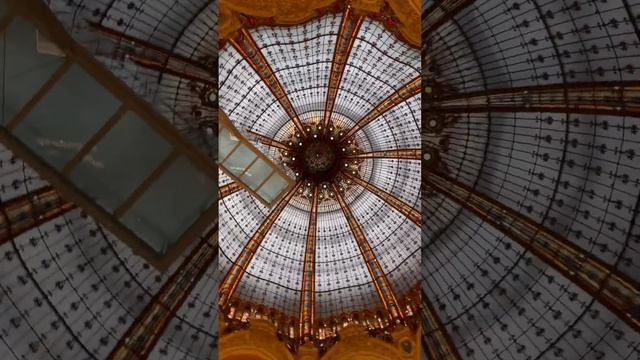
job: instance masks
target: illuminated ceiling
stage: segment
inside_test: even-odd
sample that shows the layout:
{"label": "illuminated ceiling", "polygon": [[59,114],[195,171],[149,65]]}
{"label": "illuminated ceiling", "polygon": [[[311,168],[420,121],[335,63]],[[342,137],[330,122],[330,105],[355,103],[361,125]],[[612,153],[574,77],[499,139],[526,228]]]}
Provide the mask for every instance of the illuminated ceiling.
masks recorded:
{"label": "illuminated ceiling", "polygon": [[[253,60],[242,59],[243,40],[226,41],[219,55],[220,107],[246,136],[253,139],[268,157],[280,164],[295,178],[303,183],[301,190],[282,211],[261,244],[235,294],[239,299],[273,308],[290,316],[298,316],[303,276],[304,258],[314,184],[320,187],[317,222],[315,285],[316,317],[325,318],[349,312],[380,308],[381,304],[354,236],[332,188],[345,188],[344,198],[378,258],[396,295],[405,295],[418,282],[420,231],[418,225],[372,192],[346,178],[338,182],[329,168],[335,165],[359,176],[370,184],[397,198],[410,207],[420,209],[420,169],[419,152],[412,155],[413,160],[373,155],[369,158],[347,160],[343,153],[357,150],[357,154],[420,148],[420,96],[414,93],[398,100],[396,106],[364,123],[361,130],[348,133],[349,129],[388,99],[419,77],[420,63],[419,51],[405,44],[376,21],[363,17],[348,55],[330,117],[325,118],[329,83],[336,59],[334,55],[338,36],[350,30],[340,31],[343,15],[342,11],[324,15],[300,25],[281,27],[261,26],[247,32],[271,68],[290,102],[278,101],[270,88],[252,67]],[[247,241],[265,221],[270,210],[246,192],[239,192],[220,200],[221,237],[220,248],[220,272],[225,275]],[[306,148],[320,141],[322,145],[307,151],[319,155],[318,149],[330,149],[338,155],[327,167],[330,177],[311,176],[301,161]],[[291,147],[289,151],[267,144],[266,138]],[[292,118],[291,108],[303,127],[299,132]],[[220,173],[221,187],[231,181]],[[346,133],[355,135],[347,144]]]}

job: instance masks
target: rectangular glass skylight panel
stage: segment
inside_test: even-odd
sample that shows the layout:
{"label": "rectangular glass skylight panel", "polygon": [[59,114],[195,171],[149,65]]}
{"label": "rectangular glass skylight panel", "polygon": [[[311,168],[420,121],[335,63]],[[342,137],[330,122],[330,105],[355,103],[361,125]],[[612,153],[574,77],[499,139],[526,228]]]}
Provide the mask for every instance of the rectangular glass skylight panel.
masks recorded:
{"label": "rectangular glass skylight panel", "polygon": [[218,146],[219,151],[218,154],[218,159],[222,160],[226,158],[235,148],[239,144],[239,139],[234,135],[230,133],[228,129],[222,128],[220,131],[218,138],[219,143]]}
{"label": "rectangular glass skylight panel", "polygon": [[163,176],[155,182],[123,217],[122,221],[140,237],[159,253],[164,254],[168,248],[179,240],[181,235],[210,207],[217,197],[218,188],[216,183],[193,166],[188,159],[180,156],[166,171]]}
{"label": "rectangular glass skylight panel", "polygon": [[231,153],[224,162],[223,164],[227,170],[237,176],[241,176],[242,173],[253,163],[257,156],[251,149],[244,144],[241,144],[236,150]]}
{"label": "rectangular glass skylight panel", "polygon": [[274,171],[264,160],[259,158],[247,170],[242,177],[242,181],[253,190],[256,190]]}
{"label": "rectangular glass skylight panel", "polygon": [[258,150],[234,125],[223,112],[220,112],[219,121],[220,130],[219,143],[219,149],[220,169],[240,185],[249,191],[251,195],[256,196],[261,201],[269,205],[280,196],[283,191],[291,185],[293,181],[272,161]]}
{"label": "rectangular glass skylight panel", "polygon": [[270,203],[277,199],[289,185],[289,182],[280,175],[275,173],[265,184],[261,186],[257,193],[266,201]]}
{"label": "rectangular glass skylight panel", "polygon": [[131,194],[160,164],[168,155],[171,150],[171,145],[134,113],[128,111],[121,119],[88,154],[84,157],[71,174],[71,180],[80,188],[85,191],[102,206],[111,213],[126,200]]}
{"label": "rectangular glass skylight panel", "polygon": [[[67,162],[71,160],[89,138],[99,130],[102,126],[117,109],[120,104],[107,90],[98,83],[83,69],[76,65],[72,65],[68,71],[15,129],[14,134],[37,154],[57,169],[61,169]],[[73,109],[68,108],[73,103]]]}
{"label": "rectangular glass skylight panel", "polygon": [[1,123],[5,125],[15,117],[22,108],[51,76],[65,60],[58,57],[38,53],[36,47],[36,30],[32,25],[19,18],[15,18],[3,37],[0,37],[0,41],[3,45],[3,56],[0,56],[0,66],[4,70],[0,72],[0,78],[4,85],[4,111]]}

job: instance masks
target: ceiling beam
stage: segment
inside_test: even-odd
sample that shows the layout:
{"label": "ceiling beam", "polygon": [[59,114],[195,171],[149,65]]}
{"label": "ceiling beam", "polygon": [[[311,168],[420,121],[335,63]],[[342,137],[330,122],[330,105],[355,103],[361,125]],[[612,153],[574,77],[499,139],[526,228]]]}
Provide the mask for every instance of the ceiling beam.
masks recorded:
{"label": "ceiling beam", "polygon": [[246,29],[242,29],[237,38],[228,40],[230,43],[243,58],[255,71],[282,107],[293,122],[295,127],[302,137],[306,139],[306,134],[305,129],[284,88],[278,79],[270,65],[253,39],[250,34]]}
{"label": "ceiling beam", "polygon": [[358,177],[352,175],[347,172],[342,172],[346,177],[365,189],[378,197],[419,227],[422,227],[422,216],[420,211],[412,207],[393,195],[374,185]]}
{"label": "ceiling beam", "polygon": [[248,132],[256,138],[257,142],[261,143],[270,147],[272,147],[280,149],[286,151],[293,151],[290,147],[283,143],[262,134],[260,134],[251,130],[247,130]]}
{"label": "ceiling beam", "polygon": [[182,68],[176,67],[176,64],[172,62],[164,62],[138,55],[132,54],[126,57],[139,66],[158,72],[162,74],[167,74],[187,80],[204,84],[212,88],[217,88],[216,82],[212,80],[214,76],[204,76],[187,68]]}
{"label": "ceiling beam", "polygon": [[332,61],[332,66],[329,78],[323,120],[323,127],[322,131],[326,133],[330,125],[333,110],[344,72],[355,40],[362,24],[364,16],[360,15],[358,16],[354,15],[350,5],[348,5],[343,14],[341,24],[337,36],[335,48]]}
{"label": "ceiling beam", "polygon": [[432,5],[423,12],[422,31],[422,38],[426,39],[461,11],[475,2],[475,0],[436,0]]}
{"label": "ceiling beam", "polygon": [[423,173],[425,184],[472,212],[477,216],[512,239],[525,249],[533,254],[578,286],[620,318],[636,331],[640,331],[640,284],[618,270],[615,266],[609,265],[569,240],[492,198],[480,193],[468,186],[438,172],[428,170]]}
{"label": "ceiling beam", "polygon": [[421,93],[421,77],[419,75],[395,91],[389,96],[383,100],[370,111],[353,126],[344,136],[342,140],[345,141],[353,137],[357,132],[376,119],[403,102]]}
{"label": "ceiling beam", "polygon": [[173,149],[160,163],[129,195],[113,212],[114,216],[118,218],[122,217],[133,208],[138,201],[151,187],[155,183],[161,178],[176,161],[179,156],[178,150]]}
{"label": "ceiling beam", "polygon": [[216,223],[193,249],[176,270],[167,280],[159,291],[154,295],[146,306],[129,327],[126,332],[111,351],[107,358],[109,360],[140,359],[147,359],[169,324],[194,288],[214,262],[218,254],[218,227]]}
{"label": "ceiling beam", "polygon": [[12,199],[4,201],[0,203],[0,245],[10,241],[22,234],[64,214],[71,210],[75,209],[76,205],[63,199],[61,195],[51,186],[47,186],[38,189]]}
{"label": "ceiling beam", "polygon": [[221,187],[219,187],[218,194],[218,201],[220,201],[229,196],[239,191],[244,190],[244,188],[242,185],[235,181],[233,181]]}
{"label": "ceiling beam", "polygon": [[381,302],[388,314],[392,322],[401,322],[405,319],[398,302],[395,294],[369,242],[355,217],[346,203],[342,194],[338,189],[336,184],[332,184],[333,189],[341,209],[347,221],[356,243],[359,249]]}
{"label": "ceiling beam", "polygon": [[317,225],[318,187],[314,186],[310,207],[310,212],[306,240],[304,260],[299,315],[299,334],[301,342],[309,341],[314,333],[315,317],[315,275],[316,253],[316,237]]}
{"label": "ceiling beam", "polygon": [[303,183],[298,181],[277,203],[272,209],[265,219],[248,241],[235,260],[220,283],[219,290],[219,306],[224,314],[230,302],[234,294],[253,257],[273,225],[277,220],[283,210],[287,205],[298,189]]}
{"label": "ceiling beam", "polygon": [[426,294],[422,291],[422,305],[421,309],[423,332],[423,344],[430,360],[461,360],[461,357],[451,337]]}
{"label": "ceiling beam", "polygon": [[113,55],[118,57],[118,54],[142,67],[144,67],[164,74],[168,74],[192,81],[202,83],[211,87],[217,88],[215,71],[213,65],[194,60],[172,52],[149,42],[124,33],[120,31],[104,26],[98,23],[90,23],[90,27],[100,35],[114,42],[117,47]]}
{"label": "ceiling beam", "polygon": [[625,81],[621,82],[588,82],[518,87],[502,89],[495,89],[473,92],[439,96],[437,92],[432,93],[427,106],[427,111],[434,114],[506,112],[537,112],[558,113],[593,114],[640,117],[640,81]]}
{"label": "ceiling beam", "polygon": [[385,150],[359,153],[346,155],[345,158],[350,159],[387,159],[410,160],[422,160],[422,149],[418,148],[419,149],[403,149]]}
{"label": "ceiling beam", "polygon": [[[218,116],[219,133],[220,143],[228,143],[229,149],[219,148],[225,153],[220,153],[218,162],[219,168],[229,177],[236,182],[242,185],[248,192],[265,205],[270,207],[278,201],[294,184],[294,180],[289,177],[280,167],[264,154],[236,128],[232,122],[222,110]],[[251,185],[243,175],[247,173],[253,164],[258,161],[263,165],[267,165],[270,169],[260,183]],[[283,180],[287,184],[284,188],[278,189],[273,189],[278,193],[269,195],[267,191],[269,182],[278,179]],[[253,160],[249,159],[250,163],[246,163],[239,167],[233,163],[239,159],[246,158],[247,154],[238,149],[248,150],[253,154],[249,155]],[[229,164],[232,168],[228,168]]]}

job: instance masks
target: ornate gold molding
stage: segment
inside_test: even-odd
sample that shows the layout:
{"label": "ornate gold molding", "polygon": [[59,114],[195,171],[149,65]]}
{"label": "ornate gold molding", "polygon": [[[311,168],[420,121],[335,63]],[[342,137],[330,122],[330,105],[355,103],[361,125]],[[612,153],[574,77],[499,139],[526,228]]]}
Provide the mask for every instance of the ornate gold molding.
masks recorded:
{"label": "ornate gold molding", "polygon": [[250,326],[245,329],[228,334],[222,336],[219,341],[219,355],[221,360],[253,359],[268,360],[293,360],[294,358],[287,348],[280,342],[276,336],[276,329],[268,320],[253,320]]}
{"label": "ornate gold molding", "polygon": [[405,337],[403,341],[411,341],[410,351],[402,351],[399,347],[396,341],[387,342],[380,339],[369,336],[363,326],[356,324],[352,324],[343,328],[339,331],[340,335],[340,341],[327,352],[321,359],[325,360],[399,360],[403,359],[410,360],[414,360],[419,359],[419,352],[416,346],[417,336]]}
{"label": "ornate gold molding", "polygon": [[[348,2],[344,0],[221,0],[219,8],[220,13],[219,24],[219,38],[222,43],[231,38],[241,29],[248,29],[262,25],[275,26],[289,26],[301,24],[330,13],[341,11]],[[351,5],[354,10],[380,22],[400,39],[412,47],[419,48],[421,44],[421,2],[417,0],[350,0]]]}
{"label": "ornate gold molding", "polygon": [[327,7],[333,4],[340,0],[229,0],[222,0],[220,6],[226,6],[237,13],[260,18],[273,18],[275,22],[284,25],[292,25],[307,21],[316,15],[316,10]]}
{"label": "ornate gold molding", "polygon": [[401,327],[392,331],[392,338],[387,340],[371,336],[364,325],[353,323],[339,329],[340,339],[333,347],[323,354],[311,344],[307,343],[299,347],[296,354],[292,354],[278,339],[276,335],[276,328],[270,321],[262,319],[253,319],[250,324],[242,329],[229,333],[222,332],[219,344],[219,355],[221,360],[319,360],[420,360],[420,329],[412,330],[406,327]]}
{"label": "ornate gold molding", "polygon": [[[310,348],[315,348],[322,355],[332,348],[341,338],[343,329],[352,325],[357,325],[367,337],[376,338],[384,342],[391,343],[406,357],[416,355],[414,350],[407,351],[403,343],[415,335],[419,327],[417,323],[420,304],[420,282],[400,300],[405,321],[404,325],[390,322],[389,315],[384,309],[356,312],[328,318],[317,319],[311,333],[311,339],[307,342],[299,332],[299,320],[295,317],[289,316],[274,309],[233,298],[225,312],[220,312],[220,333],[224,335],[246,330],[252,326],[254,321],[270,323],[278,341],[291,352],[307,360],[313,354],[309,354]],[[420,342],[412,339],[408,347],[419,350]]]}

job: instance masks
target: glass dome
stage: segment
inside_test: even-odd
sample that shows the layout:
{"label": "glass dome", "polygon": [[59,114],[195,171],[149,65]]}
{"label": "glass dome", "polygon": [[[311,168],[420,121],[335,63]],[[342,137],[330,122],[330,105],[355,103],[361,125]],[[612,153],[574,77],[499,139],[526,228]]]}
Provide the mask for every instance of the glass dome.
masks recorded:
{"label": "glass dome", "polygon": [[440,320],[441,328],[425,317],[425,345],[439,337],[438,327],[449,334],[451,347],[463,358],[484,359],[624,359],[638,355],[638,328],[631,325],[638,316],[639,245],[638,210],[639,189],[637,107],[640,2],[634,1],[579,2],[555,1],[502,2],[504,1],[423,1],[423,82],[427,90],[423,111],[424,130],[423,145],[428,156],[423,173],[425,223],[422,230],[426,242],[422,254],[423,297]]}
{"label": "glass dome", "polygon": [[[327,116],[324,108],[331,96],[328,85],[336,64],[336,44],[342,37],[343,11],[324,15],[299,25],[275,27],[262,26],[246,31],[257,51],[261,52],[287,97],[289,102],[276,98],[272,85],[252,68],[253,60],[243,54],[241,40],[226,41],[219,54],[220,107],[240,130],[302,185],[268,230],[239,284],[235,296],[241,300],[275,309],[290,316],[298,316],[304,270],[305,246],[309,228],[313,189],[319,187],[315,248],[315,310],[317,318],[328,318],[351,312],[378,309],[381,303],[352,229],[332,188],[337,187],[371,247],[396,296],[404,296],[417,285],[420,257],[420,227],[379,195],[385,193],[419,213],[420,195],[420,151],[410,159],[382,155],[378,152],[420,149],[420,95],[411,94],[387,111],[375,113],[385,101],[412,82],[419,84],[420,60],[419,50],[404,43],[377,21],[364,17],[355,33],[332,109]],[[245,245],[273,210],[266,207],[248,192],[238,192],[220,200],[220,273],[227,273]],[[343,170],[380,190],[377,194],[343,175]],[[348,138],[348,131],[370,113],[376,115]],[[289,104],[302,125],[302,130],[298,129],[290,114]],[[232,180],[220,173],[220,187]],[[285,148],[271,144],[266,139],[282,144]]]}

